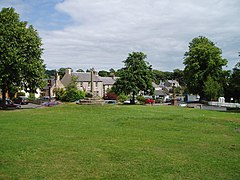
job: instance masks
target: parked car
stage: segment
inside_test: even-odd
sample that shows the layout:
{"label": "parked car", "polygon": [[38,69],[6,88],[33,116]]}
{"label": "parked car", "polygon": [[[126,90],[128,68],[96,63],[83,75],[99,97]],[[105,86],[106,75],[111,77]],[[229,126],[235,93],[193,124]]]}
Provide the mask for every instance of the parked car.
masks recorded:
{"label": "parked car", "polygon": [[[132,99],[129,99],[123,102],[125,104],[131,104]],[[135,104],[138,103],[137,99],[136,101],[135,99]]]}
{"label": "parked car", "polygon": [[145,104],[154,104],[155,102],[155,100],[153,99],[146,99],[145,102]]}
{"label": "parked car", "polygon": [[14,100],[14,103],[24,105],[24,104],[28,104],[29,102],[27,98],[28,97],[22,96],[20,96]]}
{"label": "parked car", "polygon": [[[6,98],[6,102],[5,105],[6,103],[6,108],[9,109],[19,109],[22,107],[20,105],[16,104],[14,104],[11,100],[7,99]],[[0,109],[3,109],[2,99],[0,99]]]}
{"label": "parked car", "polygon": [[39,100],[46,101],[50,101],[50,96],[44,96],[39,98],[41,99]]}
{"label": "parked car", "polygon": [[143,96],[145,99],[145,104],[154,104],[155,103],[155,99],[154,101],[153,96],[150,96],[147,95]]}
{"label": "parked car", "polygon": [[104,100],[105,104],[116,104],[118,102],[115,100]]}

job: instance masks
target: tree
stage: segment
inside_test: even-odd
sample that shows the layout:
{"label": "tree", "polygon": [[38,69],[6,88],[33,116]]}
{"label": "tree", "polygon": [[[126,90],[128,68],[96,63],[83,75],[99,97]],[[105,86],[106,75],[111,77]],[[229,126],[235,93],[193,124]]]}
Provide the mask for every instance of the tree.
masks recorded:
{"label": "tree", "polygon": [[229,86],[230,96],[235,99],[233,100],[236,102],[240,102],[240,62],[238,62],[233,69],[231,76],[230,75]]}
{"label": "tree", "polygon": [[184,85],[185,84],[184,81],[184,74],[183,70],[178,69],[174,69],[173,72],[173,79],[177,80],[178,81],[180,85]]}
{"label": "tree", "polygon": [[56,74],[56,70],[45,70],[45,73],[48,79],[49,78],[54,77]]}
{"label": "tree", "polygon": [[44,75],[45,67],[41,58],[43,50],[41,47],[42,43],[40,38],[36,30],[32,26],[28,26],[26,22],[21,22],[19,16],[15,11],[14,8],[3,8],[0,13],[0,71],[0,87],[2,90],[2,94],[3,100],[2,102],[5,106],[6,93],[11,89],[9,88],[15,86],[23,89],[27,92],[35,92],[37,88],[40,88],[44,86]]}
{"label": "tree", "polygon": [[76,72],[84,72],[84,70],[83,69],[80,69],[76,70]]}
{"label": "tree", "polygon": [[131,103],[135,103],[135,96],[141,91],[148,92],[146,93],[151,93],[153,92],[152,81],[152,69],[148,62],[144,60],[148,57],[144,53],[140,52],[132,52],[134,53],[130,54],[124,62],[125,66],[122,70],[120,76],[117,80],[113,87],[113,89],[118,95],[122,93],[126,94],[126,95],[130,94],[132,95],[132,99]]}
{"label": "tree", "polygon": [[166,80],[165,77],[165,76],[164,72],[157,70],[154,69],[152,72],[153,74],[153,79],[156,84],[159,84],[160,82],[161,81]]}
{"label": "tree", "polygon": [[207,99],[208,100],[216,100],[217,98],[218,97],[219,97],[221,90],[221,86],[217,81],[213,81],[215,80],[209,76],[207,79],[208,80],[204,83],[204,87],[203,89],[205,96]]}
{"label": "tree", "polygon": [[112,68],[109,69],[110,74],[115,74],[117,72]]}
{"label": "tree", "polygon": [[200,37],[195,38],[190,42],[189,47],[189,51],[185,52],[184,63],[185,67],[184,72],[184,76],[185,82],[190,93],[196,94],[200,94],[201,99],[205,97],[204,88],[204,82],[206,82],[209,75],[215,82],[216,80],[219,84],[220,82],[220,76],[221,78],[223,72],[222,67],[226,65],[227,64],[227,60],[222,58],[221,55],[222,54],[221,50],[217,47],[216,47],[214,43],[209,40],[208,38],[200,36]]}
{"label": "tree", "polygon": [[102,70],[98,72],[98,75],[102,77],[109,77],[110,73],[108,71]]}

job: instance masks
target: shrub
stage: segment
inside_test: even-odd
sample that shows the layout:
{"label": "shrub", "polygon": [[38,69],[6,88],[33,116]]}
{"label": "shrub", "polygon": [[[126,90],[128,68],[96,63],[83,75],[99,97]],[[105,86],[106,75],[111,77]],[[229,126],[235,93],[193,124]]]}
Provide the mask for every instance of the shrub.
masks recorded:
{"label": "shrub", "polygon": [[137,99],[140,104],[144,104],[145,102],[145,98],[142,96],[137,96]]}
{"label": "shrub", "polygon": [[28,97],[28,101],[29,99],[31,101],[36,100],[35,94],[34,93],[30,93]]}
{"label": "shrub", "polygon": [[56,99],[59,100],[63,100],[64,95],[65,97],[66,92],[67,91],[62,88],[56,88],[58,89],[54,89],[54,91],[56,95]]}
{"label": "shrub", "polygon": [[68,102],[72,102],[76,101],[80,99],[83,99],[85,97],[85,93],[82,91],[75,89],[69,89],[69,91],[68,89],[63,97],[63,100]]}
{"label": "shrub", "polygon": [[104,100],[117,100],[118,97],[117,94],[116,94],[113,92],[106,92],[108,93],[104,96]]}
{"label": "shrub", "polygon": [[58,89],[54,90],[56,93],[56,99],[63,101],[69,102],[73,102],[78,100],[81,99],[85,98],[85,92],[77,89],[76,82],[76,77],[72,77],[72,81],[71,82],[66,88],[66,90],[62,89]]}
{"label": "shrub", "polygon": [[118,101],[123,102],[127,100],[128,98],[128,96],[124,94],[120,94],[118,97]]}

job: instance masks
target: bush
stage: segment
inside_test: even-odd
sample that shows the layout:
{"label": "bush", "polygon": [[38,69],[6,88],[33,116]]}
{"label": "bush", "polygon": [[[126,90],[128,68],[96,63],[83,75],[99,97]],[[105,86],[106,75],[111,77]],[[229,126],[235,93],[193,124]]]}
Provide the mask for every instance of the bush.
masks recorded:
{"label": "bush", "polygon": [[128,98],[128,96],[124,94],[120,94],[118,97],[118,101],[121,102],[123,102],[127,100]]}
{"label": "bush", "polygon": [[71,89],[67,90],[62,99],[64,101],[69,102],[73,102],[78,100],[81,99],[85,98],[85,93],[82,91],[75,89]]}
{"label": "bush", "polygon": [[67,91],[62,88],[57,88],[59,89],[54,89],[54,91],[56,95],[56,99],[59,100],[63,100],[64,95],[65,97],[66,92]]}
{"label": "bush", "polygon": [[145,98],[142,96],[137,96],[137,99],[140,104],[145,104]]}
{"label": "bush", "polygon": [[117,100],[118,97],[117,94],[116,94],[113,92],[106,92],[108,93],[104,96],[104,100]]}
{"label": "bush", "polygon": [[29,100],[31,101],[36,100],[35,94],[34,93],[30,93],[28,99]]}
{"label": "bush", "polygon": [[54,89],[54,91],[56,94],[56,99],[59,100],[69,102],[73,102],[78,100],[81,99],[85,98],[85,92],[77,89],[76,82],[76,77],[72,77],[72,81],[71,82],[66,88],[66,90],[62,89],[63,88],[59,89]]}

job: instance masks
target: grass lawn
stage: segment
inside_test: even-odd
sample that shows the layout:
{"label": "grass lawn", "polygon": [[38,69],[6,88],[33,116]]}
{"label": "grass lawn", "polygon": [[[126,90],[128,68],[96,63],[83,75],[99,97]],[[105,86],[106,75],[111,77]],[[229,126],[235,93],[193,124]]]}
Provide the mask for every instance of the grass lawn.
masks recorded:
{"label": "grass lawn", "polygon": [[72,104],[49,108],[8,111],[0,111],[0,179],[240,179],[240,113],[217,112],[166,106],[120,106],[116,105],[96,106],[84,106]]}

